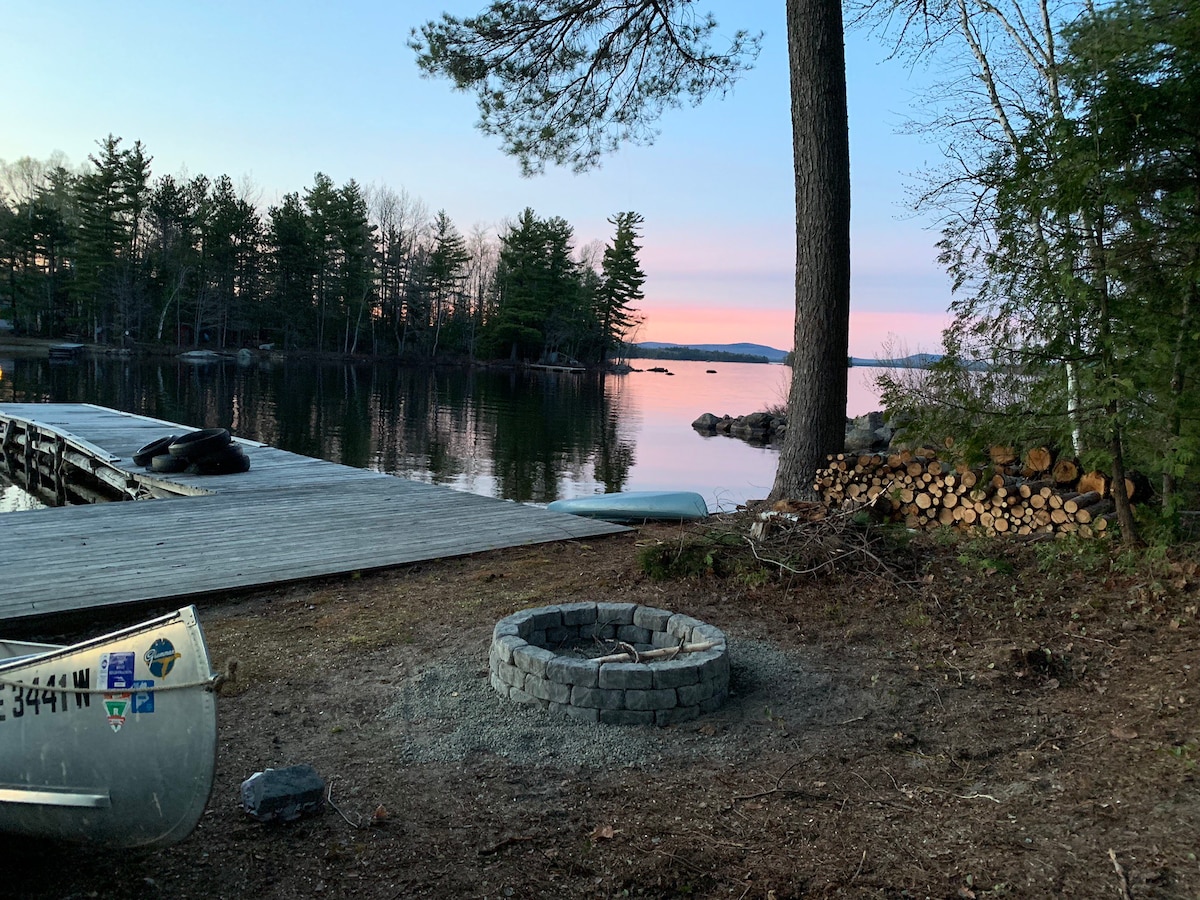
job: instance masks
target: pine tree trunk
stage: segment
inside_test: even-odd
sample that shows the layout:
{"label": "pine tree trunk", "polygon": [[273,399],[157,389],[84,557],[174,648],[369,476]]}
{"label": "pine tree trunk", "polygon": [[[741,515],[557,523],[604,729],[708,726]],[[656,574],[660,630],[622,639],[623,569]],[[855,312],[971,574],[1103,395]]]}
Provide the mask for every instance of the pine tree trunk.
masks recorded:
{"label": "pine tree trunk", "polygon": [[843,22],[839,0],[787,0],[787,10],[796,205],[796,306],[792,376],[788,402],[788,424],[771,498],[811,496],[814,474],[828,453],[838,453],[844,446],[847,387],[850,256],[849,237],[850,198],[849,155]]}
{"label": "pine tree trunk", "polygon": [[1129,546],[1137,543],[1136,524],[1134,519],[1127,489],[1121,432],[1119,428],[1114,428],[1110,443],[1112,455],[1112,476],[1111,495],[1115,506],[1117,521],[1121,529],[1121,538],[1124,545]]}

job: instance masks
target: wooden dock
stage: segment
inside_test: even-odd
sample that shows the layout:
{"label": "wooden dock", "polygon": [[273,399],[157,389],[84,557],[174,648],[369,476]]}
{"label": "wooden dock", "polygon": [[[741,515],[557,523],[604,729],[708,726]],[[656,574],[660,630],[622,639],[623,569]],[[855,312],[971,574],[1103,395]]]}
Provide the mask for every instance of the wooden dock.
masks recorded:
{"label": "wooden dock", "polygon": [[249,472],[220,476],[147,473],[130,460],[139,448],[167,434],[184,434],[194,428],[85,404],[0,404],[0,436],[8,453],[25,453],[30,441],[50,442],[57,459],[92,466],[96,477],[144,500],[61,507],[0,514],[0,621],[47,616],[90,608],[191,598],[515,546],[599,536],[627,530],[621,526],[471,494],[293,454],[250,441],[237,440],[252,461]]}

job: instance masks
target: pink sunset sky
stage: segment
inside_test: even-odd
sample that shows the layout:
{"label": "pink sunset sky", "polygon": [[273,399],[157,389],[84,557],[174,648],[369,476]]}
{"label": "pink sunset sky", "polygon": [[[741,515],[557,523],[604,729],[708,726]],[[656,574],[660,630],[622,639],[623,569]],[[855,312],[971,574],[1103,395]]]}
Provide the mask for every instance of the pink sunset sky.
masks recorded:
{"label": "pink sunset sky", "polygon": [[[495,233],[529,206],[541,217],[560,216],[575,227],[577,247],[611,238],[610,216],[629,209],[644,216],[641,260],[647,276],[639,339],[689,343],[758,343],[791,350],[794,258],[791,134],[783,0],[698,0],[697,10],[712,11],[726,37],[738,27],[765,33],[759,60],[728,96],[667,112],[653,146],[625,148],[582,176],[559,170],[528,180],[475,125],[474,99],[419,76],[407,39],[411,29],[445,12],[467,16],[481,11],[486,0],[352,0],[336,6],[276,0],[210,0],[202,5],[128,0],[119,15],[93,0],[58,0],[49,11],[29,3],[7,10],[0,34],[0,81],[7,86],[0,159],[45,158],[59,150],[78,165],[107,133],[146,144],[156,174],[228,174],[264,208],[291,191],[303,192],[319,171],[341,184],[384,185],[421,200],[432,213],[443,209],[464,235],[479,227]],[[852,356],[873,357],[892,347],[937,352],[950,298],[949,279],[936,265],[935,234],[903,205],[915,179],[941,161],[937,148],[901,131],[911,102],[922,82],[888,57],[888,48],[871,36],[850,31],[846,39],[852,166]]]}

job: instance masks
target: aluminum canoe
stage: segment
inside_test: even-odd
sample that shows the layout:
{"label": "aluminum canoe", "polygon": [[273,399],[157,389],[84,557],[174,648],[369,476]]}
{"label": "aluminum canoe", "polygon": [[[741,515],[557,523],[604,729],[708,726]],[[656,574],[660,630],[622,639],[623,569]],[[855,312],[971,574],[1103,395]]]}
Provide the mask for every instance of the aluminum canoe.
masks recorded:
{"label": "aluminum canoe", "polygon": [[175,843],[190,834],[203,812],[212,787],[216,750],[215,676],[194,606],[87,641],[66,646],[0,640],[0,831],[33,837],[90,842],[117,847],[149,847]]}

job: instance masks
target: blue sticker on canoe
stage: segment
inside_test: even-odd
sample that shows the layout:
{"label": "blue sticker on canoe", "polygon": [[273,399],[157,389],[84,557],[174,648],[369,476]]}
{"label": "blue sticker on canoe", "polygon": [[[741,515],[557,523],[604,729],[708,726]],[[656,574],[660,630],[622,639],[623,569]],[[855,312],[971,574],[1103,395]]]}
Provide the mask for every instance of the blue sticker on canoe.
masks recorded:
{"label": "blue sticker on canoe", "polygon": [[165,638],[158,638],[144,654],[144,659],[152,675],[157,678],[163,678],[171,671],[176,661],[182,657],[175,649],[171,641]]}
{"label": "blue sticker on canoe", "polygon": [[102,690],[121,691],[127,691],[133,686],[135,655],[132,651],[102,653],[100,663],[100,686]]}
{"label": "blue sticker on canoe", "polygon": [[131,711],[136,714],[143,714],[154,713],[154,682],[150,680],[135,680],[134,685],[135,690],[131,699],[132,707]]}

